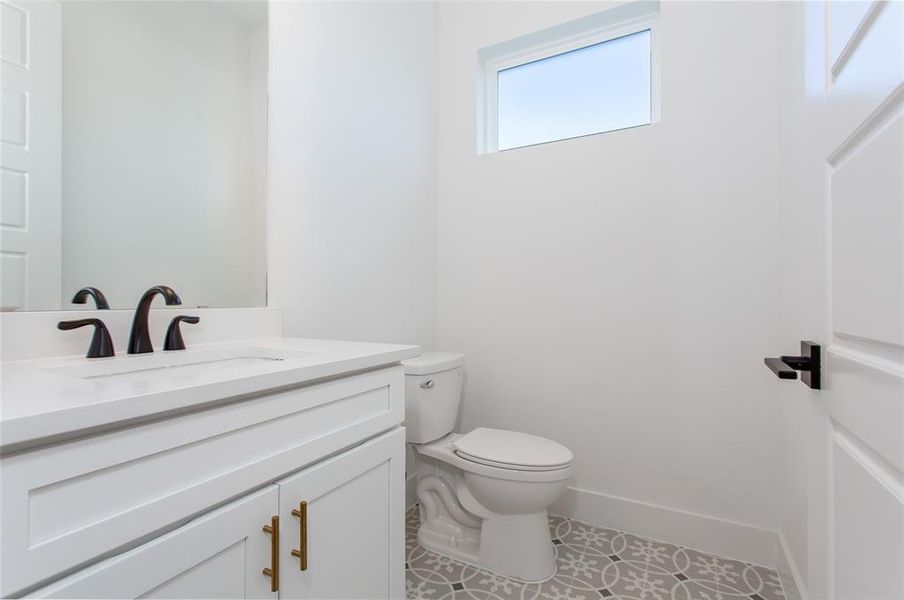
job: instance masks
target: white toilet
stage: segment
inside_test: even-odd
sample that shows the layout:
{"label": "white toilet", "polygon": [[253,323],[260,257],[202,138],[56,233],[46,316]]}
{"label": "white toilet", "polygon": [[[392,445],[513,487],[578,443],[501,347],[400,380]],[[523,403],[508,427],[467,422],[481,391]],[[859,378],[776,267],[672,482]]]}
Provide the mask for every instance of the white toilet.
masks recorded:
{"label": "white toilet", "polygon": [[414,444],[417,455],[417,494],[422,518],[417,540],[426,549],[523,581],[543,581],[556,573],[555,553],[547,525],[547,507],[563,492],[572,473],[573,453],[561,444],[538,436],[498,429],[478,428],[466,434],[453,433],[461,397],[463,355],[451,353],[427,353],[403,362],[406,378],[406,417],[407,441]]}

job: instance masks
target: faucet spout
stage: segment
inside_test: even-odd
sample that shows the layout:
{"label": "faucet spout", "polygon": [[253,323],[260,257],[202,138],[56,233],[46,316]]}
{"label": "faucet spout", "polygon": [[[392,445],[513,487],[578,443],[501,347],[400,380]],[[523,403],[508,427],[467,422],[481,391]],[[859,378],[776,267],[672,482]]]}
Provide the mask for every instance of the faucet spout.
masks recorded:
{"label": "faucet spout", "polygon": [[96,304],[96,308],[99,310],[106,310],[110,308],[109,304],[105,296],[101,290],[95,287],[83,287],[73,296],[72,303],[77,304],[86,304],[88,296],[93,298]]}
{"label": "faucet spout", "polygon": [[158,285],[147,290],[142,296],[136,309],[132,325],[128,347],[128,354],[136,354],[153,352],[153,348],[148,327],[148,320],[151,303],[157,294],[163,296],[166,305],[181,305],[181,300],[173,289],[164,285]]}

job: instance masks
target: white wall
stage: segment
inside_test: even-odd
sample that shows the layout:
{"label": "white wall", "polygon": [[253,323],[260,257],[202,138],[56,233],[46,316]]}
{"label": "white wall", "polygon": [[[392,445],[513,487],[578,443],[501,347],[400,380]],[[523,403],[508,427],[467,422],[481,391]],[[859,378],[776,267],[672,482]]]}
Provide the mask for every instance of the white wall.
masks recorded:
{"label": "white wall", "polygon": [[[812,140],[822,140],[819,129],[826,121],[823,88],[825,84],[823,56],[814,56],[814,48],[823,49],[825,19],[824,4],[793,3],[781,4],[778,37],[780,80],[778,90],[780,112],[781,204],[780,220],[782,263],[780,296],[783,309],[780,318],[782,348],[796,349],[800,339],[824,340],[827,319],[824,301],[826,269],[812,264],[814,257],[822,256],[825,241],[824,216],[827,192],[812,183],[826,180],[826,163],[811,151]],[[813,440],[823,439],[826,415],[821,396],[802,385],[782,385],[779,393],[781,442],[779,528],[800,584],[814,598],[824,598],[830,593],[819,585],[827,579],[827,561],[820,560],[820,548],[807,548],[811,527],[814,541],[825,535],[828,516],[808,513],[808,487],[813,480],[820,480],[815,471],[828,472],[824,448],[814,447]],[[816,498],[825,494],[825,489],[818,489]]]}
{"label": "white wall", "polygon": [[779,307],[777,100],[776,7],[770,3],[663,3],[661,15],[662,57],[662,121],[652,126],[482,156],[475,153],[475,53],[482,47],[604,9],[604,3],[441,3],[438,15],[438,208],[437,347],[467,354],[463,428],[485,425],[516,429],[561,440],[576,452],[576,487],[772,529],[777,528],[777,382],[762,364],[762,357],[783,351],[776,342]]}
{"label": "white wall", "polygon": [[763,356],[780,353],[779,167],[777,5],[749,3],[665,3],[662,8],[662,120],[653,126],[484,156],[476,155],[476,52],[483,47],[605,9],[608,4],[579,2],[443,3],[274,3],[271,8],[269,303],[285,309],[289,335],[409,342],[466,352],[468,375],[462,427],[488,425],[524,430],[564,441],[578,456],[574,487],[773,530],[779,529],[780,448],[778,383],[762,364]]}
{"label": "white wall", "polygon": [[434,329],[435,256],[434,5],[426,3],[341,3],[272,2],[270,17],[270,201],[268,209],[269,273],[269,305],[285,308],[286,335],[432,344]]}
{"label": "white wall", "polygon": [[[64,2],[63,11],[63,306],[68,308],[72,293],[86,284],[102,287],[115,308],[132,308],[147,287],[163,283],[175,287],[186,305],[207,305],[219,307],[259,306],[265,303],[263,168],[257,159],[265,154],[265,134],[252,137],[252,110],[265,110],[263,98],[252,104],[252,39],[247,28],[210,3],[170,2]],[[256,67],[266,65],[265,52],[256,52]],[[264,35],[252,38],[262,45]]]}

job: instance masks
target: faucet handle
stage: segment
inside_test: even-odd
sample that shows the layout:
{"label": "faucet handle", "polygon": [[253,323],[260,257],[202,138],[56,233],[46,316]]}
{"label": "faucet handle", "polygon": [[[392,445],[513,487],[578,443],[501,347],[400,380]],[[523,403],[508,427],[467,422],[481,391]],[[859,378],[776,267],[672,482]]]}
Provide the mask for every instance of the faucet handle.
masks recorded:
{"label": "faucet handle", "polygon": [[89,349],[87,354],[87,358],[92,358],[113,357],[115,354],[113,343],[108,330],[104,323],[100,319],[92,318],[69,321],[60,321],[57,326],[59,330],[71,330],[85,326],[93,325],[95,329]]}
{"label": "faucet handle", "polygon": [[180,322],[185,322],[191,324],[199,324],[200,318],[196,316],[182,315],[178,315],[171,320],[166,333],[164,344],[164,351],[177,350],[182,350],[186,349],[185,343],[180,328]]}

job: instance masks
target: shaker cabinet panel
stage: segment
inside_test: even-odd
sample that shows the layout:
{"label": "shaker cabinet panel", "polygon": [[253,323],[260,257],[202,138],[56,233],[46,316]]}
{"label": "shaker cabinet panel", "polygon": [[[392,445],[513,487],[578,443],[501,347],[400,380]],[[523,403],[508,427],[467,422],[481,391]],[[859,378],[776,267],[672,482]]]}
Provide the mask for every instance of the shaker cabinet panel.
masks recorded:
{"label": "shaker cabinet panel", "polygon": [[0,531],[0,596],[15,595],[28,588],[167,529],[189,517],[331,455],[401,423],[404,415],[402,367],[394,366],[306,386],[284,389],[190,413],[16,454],[0,459]]}
{"label": "shaker cabinet panel", "polygon": [[404,428],[398,428],[346,452],[278,482],[280,489],[281,553],[284,562],[281,574],[280,593],[281,598],[333,599],[404,598]]}
{"label": "shaker cabinet panel", "polygon": [[208,599],[233,598],[277,598],[277,593],[271,591],[271,579],[262,573],[271,563],[271,536],[262,530],[278,509],[278,487],[270,484],[263,489],[217,509],[141,546],[87,568],[28,595],[32,597],[61,598],[204,598]]}

